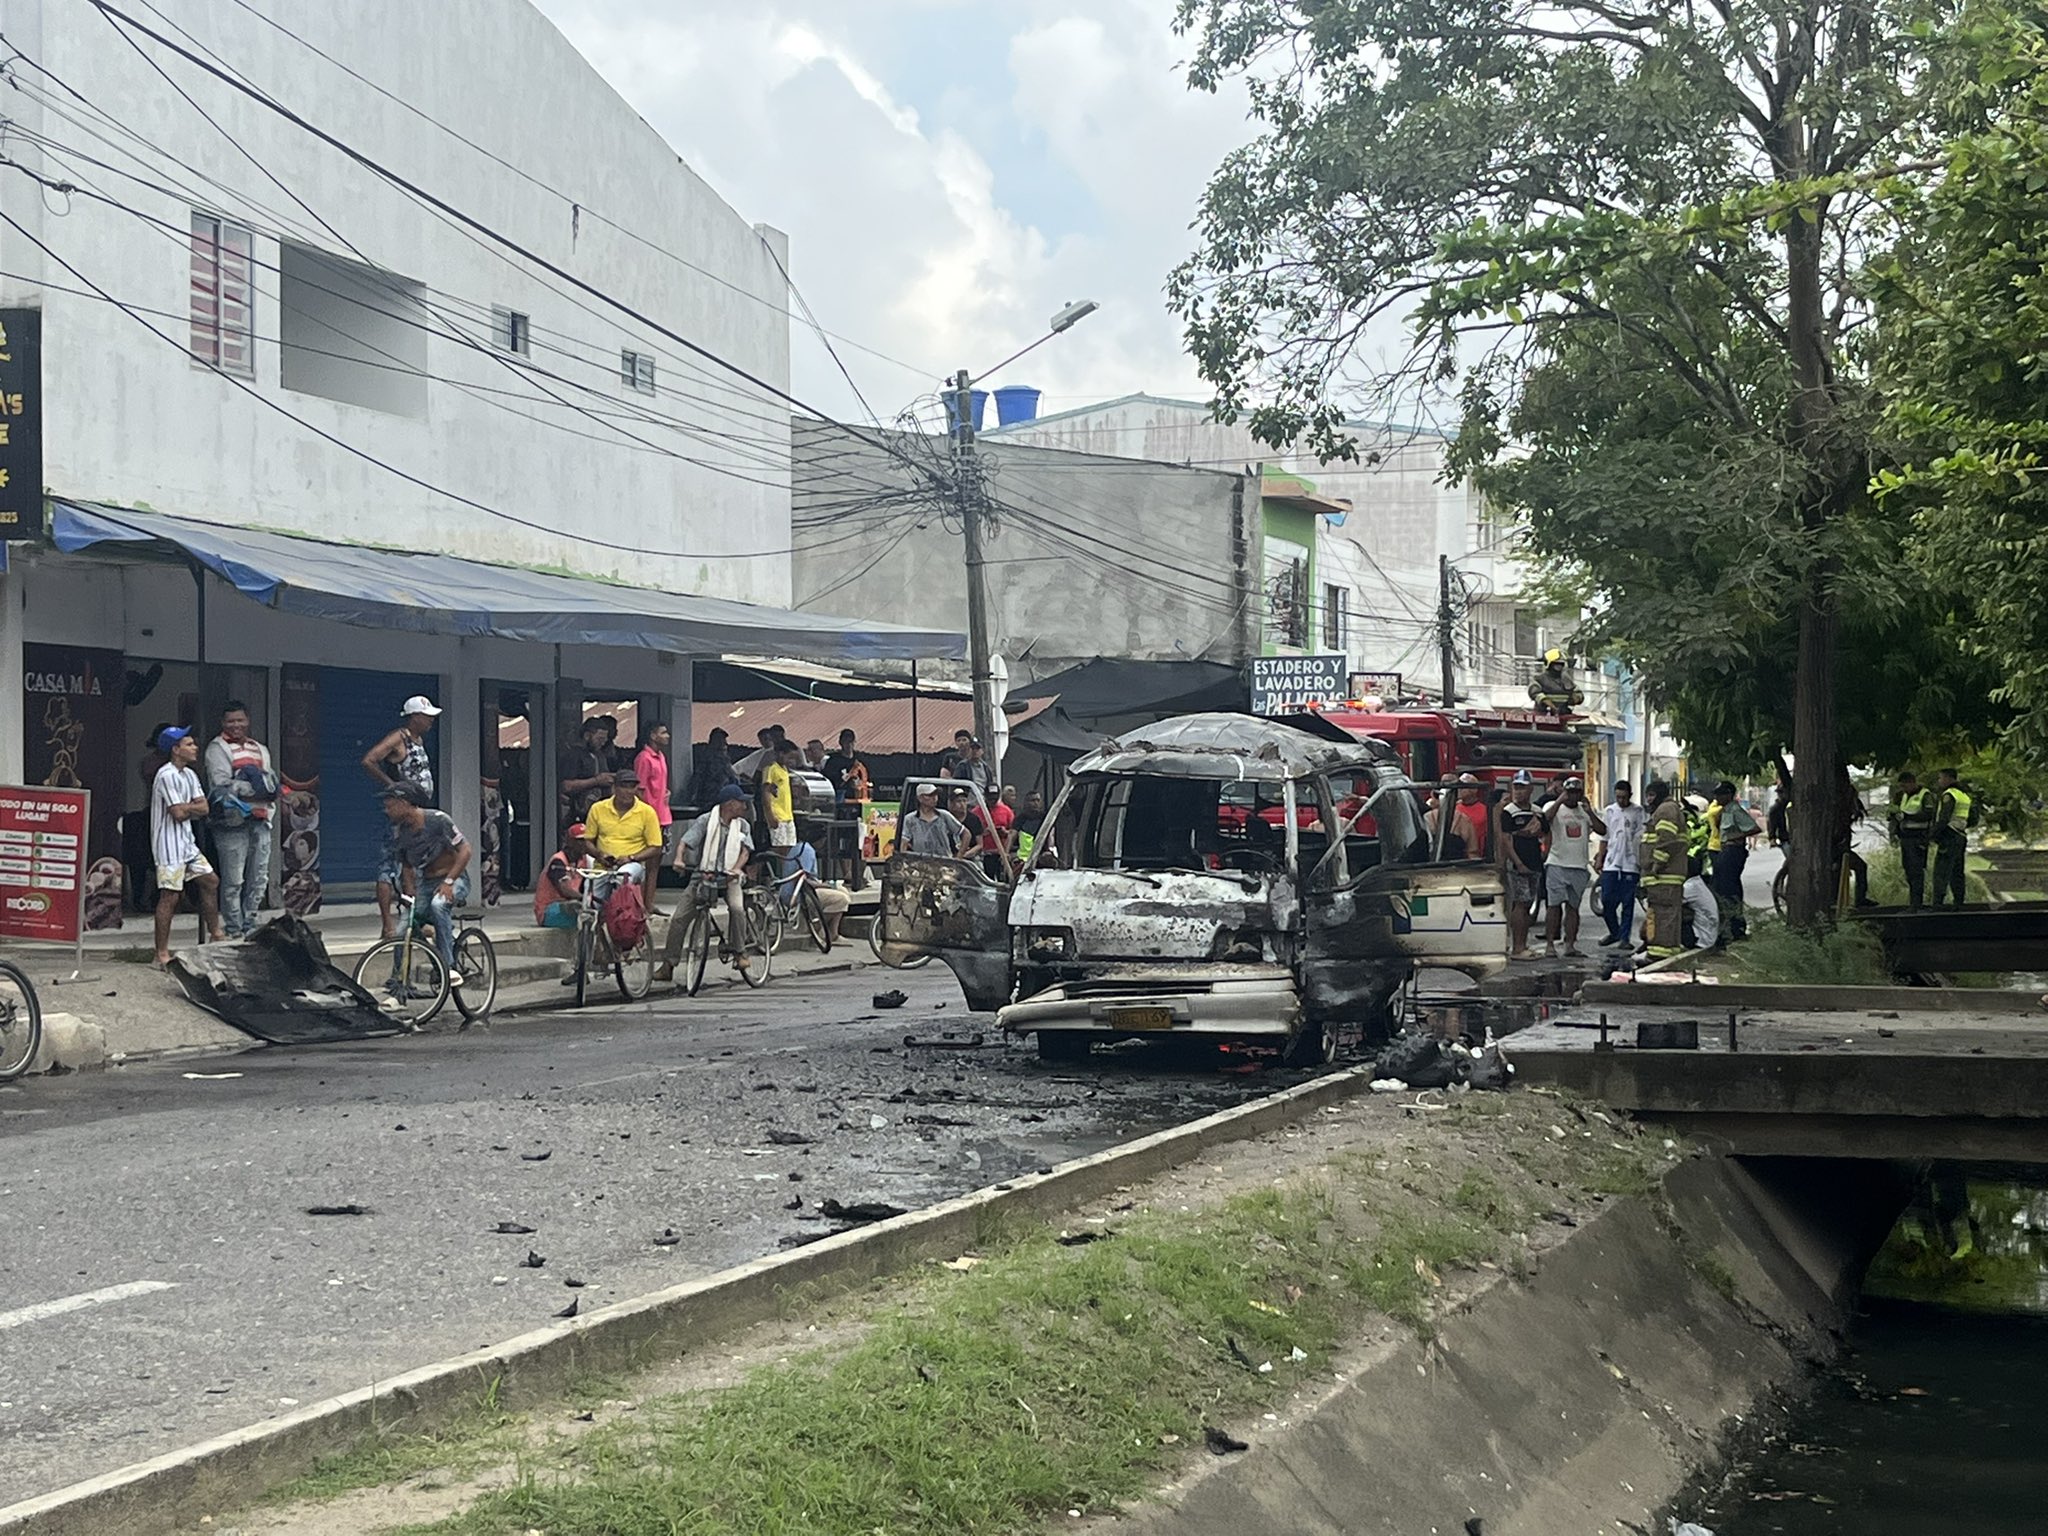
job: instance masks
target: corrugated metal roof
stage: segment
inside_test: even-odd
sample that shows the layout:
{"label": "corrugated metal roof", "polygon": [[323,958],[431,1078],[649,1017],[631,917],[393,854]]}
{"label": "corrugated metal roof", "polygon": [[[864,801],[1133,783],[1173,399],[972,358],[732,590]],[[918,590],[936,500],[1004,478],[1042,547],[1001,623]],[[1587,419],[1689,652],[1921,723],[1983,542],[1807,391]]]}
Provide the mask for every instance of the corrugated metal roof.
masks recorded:
{"label": "corrugated metal roof", "polygon": [[[950,747],[955,730],[974,728],[971,701],[956,697],[919,697],[916,705],[917,743],[911,741],[912,701],[906,696],[892,699],[842,702],[796,698],[777,698],[694,705],[691,712],[692,733],[698,741],[706,738],[713,727],[724,727],[737,751],[753,743],[759,731],[770,724],[781,725],[788,737],[801,745],[814,737],[832,750],[842,729],[853,728],[861,748],[877,754],[934,753]],[[1029,700],[1024,712],[1006,715],[1012,727],[1052,707],[1055,698]]]}

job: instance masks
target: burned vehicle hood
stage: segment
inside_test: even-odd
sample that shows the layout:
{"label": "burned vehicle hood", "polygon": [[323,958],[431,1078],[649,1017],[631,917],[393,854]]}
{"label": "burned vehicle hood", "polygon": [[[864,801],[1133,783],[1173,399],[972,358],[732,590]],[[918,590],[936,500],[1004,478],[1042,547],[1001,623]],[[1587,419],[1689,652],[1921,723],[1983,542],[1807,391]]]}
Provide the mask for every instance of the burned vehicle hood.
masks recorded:
{"label": "burned vehicle hood", "polygon": [[1162,776],[1277,781],[1303,778],[1315,773],[1399,762],[1392,750],[1376,740],[1329,741],[1294,728],[1248,715],[1212,713],[1177,717],[1136,729],[1074,762],[1071,774],[1135,772]]}

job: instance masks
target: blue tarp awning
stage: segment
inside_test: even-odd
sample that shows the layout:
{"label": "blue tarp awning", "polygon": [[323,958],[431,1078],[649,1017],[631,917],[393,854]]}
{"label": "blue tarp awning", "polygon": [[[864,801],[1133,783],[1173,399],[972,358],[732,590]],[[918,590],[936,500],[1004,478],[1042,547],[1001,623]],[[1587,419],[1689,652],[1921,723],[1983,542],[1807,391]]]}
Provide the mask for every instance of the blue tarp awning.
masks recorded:
{"label": "blue tarp awning", "polygon": [[967,649],[962,634],[807,613],[504,566],[435,553],[409,553],[195,521],[157,513],[52,499],[52,534],[58,549],[73,552],[104,544],[170,545],[256,601],[281,611],[354,625],[440,635],[491,636],[520,641],[652,649],[696,655],[744,654],[826,659],[961,658]]}

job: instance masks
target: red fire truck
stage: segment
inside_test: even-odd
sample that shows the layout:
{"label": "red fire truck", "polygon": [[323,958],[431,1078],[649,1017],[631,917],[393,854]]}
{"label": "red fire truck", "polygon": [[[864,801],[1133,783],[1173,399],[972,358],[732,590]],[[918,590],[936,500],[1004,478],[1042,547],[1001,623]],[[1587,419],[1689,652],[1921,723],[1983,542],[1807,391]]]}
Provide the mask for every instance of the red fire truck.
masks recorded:
{"label": "red fire truck", "polygon": [[1419,707],[1394,707],[1371,710],[1346,706],[1318,710],[1319,718],[1356,736],[1380,740],[1394,748],[1413,782],[1430,785],[1468,771],[1502,792],[1517,771],[1527,769],[1540,783],[1585,772],[1586,742],[1565,718],[1524,710],[1442,710]]}

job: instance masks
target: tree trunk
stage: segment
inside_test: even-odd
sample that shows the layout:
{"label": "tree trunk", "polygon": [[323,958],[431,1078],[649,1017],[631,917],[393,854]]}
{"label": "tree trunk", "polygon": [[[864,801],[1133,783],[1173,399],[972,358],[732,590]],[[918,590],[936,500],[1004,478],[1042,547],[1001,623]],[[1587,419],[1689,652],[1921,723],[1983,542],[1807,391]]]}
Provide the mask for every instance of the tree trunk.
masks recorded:
{"label": "tree trunk", "polygon": [[1815,573],[1801,603],[1799,618],[1799,653],[1794,688],[1794,790],[1790,815],[1792,841],[1787,889],[1788,918],[1794,927],[1809,930],[1826,922],[1834,912],[1838,881],[1835,853],[1841,767],[1836,732],[1835,675],[1838,617],[1835,599],[1824,571]]}

